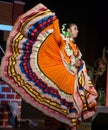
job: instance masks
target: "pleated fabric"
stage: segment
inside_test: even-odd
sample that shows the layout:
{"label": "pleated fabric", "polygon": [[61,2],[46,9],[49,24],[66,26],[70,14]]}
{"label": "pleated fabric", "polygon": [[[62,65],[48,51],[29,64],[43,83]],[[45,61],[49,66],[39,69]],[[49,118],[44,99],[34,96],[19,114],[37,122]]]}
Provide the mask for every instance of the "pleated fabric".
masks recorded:
{"label": "pleated fabric", "polygon": [[28,103],[45,114],[46,115],[66,124],[71,127],[75,127],[76,128],[78,124],[83,120],[81,119],[86,119],[92,116],[95,112],[97,93],[87,73],[85,63],[80,67],[77,73],[72,73],[69,69],[64,63],[63,59],[61,55],[62,50],[60,46],[65,43],[61,37],[59,26],[59,21],[57,17],[53,12],[43,5],[44,4],[39,3],[39,4],[20,16],[19,16],[12,29],[9,35],[6,46],[6,51],[1,63],[1,72],[0,72],[2,80],[3,80],[8,84]]}

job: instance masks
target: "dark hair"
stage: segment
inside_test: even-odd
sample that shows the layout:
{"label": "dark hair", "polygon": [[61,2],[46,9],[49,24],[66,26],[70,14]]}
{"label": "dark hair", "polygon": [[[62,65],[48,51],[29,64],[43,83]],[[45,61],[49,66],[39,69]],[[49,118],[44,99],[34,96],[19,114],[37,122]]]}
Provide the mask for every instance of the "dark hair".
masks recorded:
{"label": "dark hair", "polygon": [[69,22],[67,23],[62,24],[62,27],[64,27],[64,31],[68,31],[66,30],[71,27],[73,25],[77,25],[75,23]]}
{"label": "dark hair", "polygon": [[69,22],[71,23],[66,23],[62,24],[61,31],[62,34],[66,37],[70,36],[70,32],[67,31],[67,29],[74,25],[77,25],[75,23]]}

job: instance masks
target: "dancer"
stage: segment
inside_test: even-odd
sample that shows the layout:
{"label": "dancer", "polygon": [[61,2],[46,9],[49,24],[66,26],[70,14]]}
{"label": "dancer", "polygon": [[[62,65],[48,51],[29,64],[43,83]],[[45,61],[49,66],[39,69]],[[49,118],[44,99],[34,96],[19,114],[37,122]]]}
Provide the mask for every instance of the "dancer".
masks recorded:
{"label": "dancer", "polygon": [[2,60],[1,67],[1,78],[7,83],[28,103],[48,116],[57,120],[58,121],[63,123],[69,126],[71,130],[75,130],[81,121],[88,118],[92,116],[95,112],[97,93],[87,73],[85,63],[82,59],[82,55],[79,49],[73,40],[77,37],[78,29],[76,24],[69,24],[63,25],[62,34],[61,34],[59,26],[59,21],[56,15],[49,9],[40,3],[31,9],[20,16],[18,18],[11,32],[7,41],[6,49],[6,53]]}

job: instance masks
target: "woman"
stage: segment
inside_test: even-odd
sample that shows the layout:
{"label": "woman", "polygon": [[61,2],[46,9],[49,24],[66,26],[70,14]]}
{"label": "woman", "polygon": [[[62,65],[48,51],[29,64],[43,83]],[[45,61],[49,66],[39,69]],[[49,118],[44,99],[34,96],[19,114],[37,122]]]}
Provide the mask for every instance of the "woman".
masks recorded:
{"label": "woman", "polygon": [[[80,109],[79,114],[81,116],[77,117],[77,119],[78,117],[80,122],[80,118],[84,119],[86,119],[92,116],[93,108],[95,112],[96,101],[91,102],[86,104],[86,102],[89,102],[89,97],[90,96],[86,97],[87,95],[85,94],[89,93],[89,92],[93,94],[94,93],[96,99],[97,95],[96,91],[92,89],[92,91],[90,90],[93,86],[93,85],[90,78],[88,77],[86,68],[85,63],[82,58],[82,55],[78,47],[75,42],[75,38],[77,37],[78,33],[78,28],[76,24],[74,23],[67,23],[62,25],[62,29],[60,49],[61,54],[62,58],[62,60],[64,64],[68,71],[72,74],[73,77],[72,82],[73,80],[73,85],[71,81],[71,83],[72,87],[70,87],[74,90],[71,90],[73,98],[74,98],[78,108],[76,109]],[[82,101],[84,106],[80,105],[82,104],[80,100],[79,99],[79,103],[76,99],[80,97]],[[63,126],[63,123],[60,129],[64,130],[63,129],[63,128],[66,129],[64,124]],[[89,84],[87,88],[86,84],[83,82],[90,82],[87,84]],[[72,130],[75,129],[76,129],[76,127],[72,127]],[[81,106],[81,110],[80,108]],[[78,121],[76,118],[77,121],[76,122]],[[83,91],[80,91],[81,90]],[[86,92],[87,90],[87,93]]]}
{"label": "woman", "polygon": [[[74,41],[78,34],[78,28],[76,24],[74,23],[69,23],[67,24],[63,24],[62,27],[62,35],[61,35],[64,41],[65,41],[64,45],[61,45],[60,50],[61,48],[61,51],[64,56],[63,56],[66,61],[66,64],[68,65],[70,70],[74,72],[76,68],[79,68],[82,64],[82,58],[81,60],[82,55],[80,51]],[[66,56],[68,59],[66,60]],[[69,59],[71,60],[68,60]]]}
{"label": "woman", "polygon": [[81,54],[78,48],[74,42],[73,44],[73,39],[77,36],[78,30],[76,24],[71,24],[67,27],[65,33],[63,28],[63,34],[60,33],[59,25],[57,16],[46,7],[42,4],[39,4],[34,7],[25,13],[20,16],[17,20],[10,34],[7,42],[6,53],[2,60],[1,67],[1,78],[13,88],[16,92],[20,94],[23,99],[31,105],[42,112],[46,115],[57,120],[58,121],[63,123],[67,125],[70,129],[75,130],[77,126],[82,120],[82,119],[86,119],[92,116],[95,112],[96,100],[97,94],[91,81],[87,74],[87,73],[84,61],[81,58]]}

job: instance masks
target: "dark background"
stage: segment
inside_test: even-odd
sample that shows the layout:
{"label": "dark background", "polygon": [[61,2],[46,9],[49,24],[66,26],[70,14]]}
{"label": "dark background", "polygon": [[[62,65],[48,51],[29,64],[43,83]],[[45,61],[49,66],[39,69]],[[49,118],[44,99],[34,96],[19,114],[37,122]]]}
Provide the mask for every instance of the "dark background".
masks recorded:
{"label": "dark background", "polygon": [[107,34],[108,28],[108,23],[107,16],[108,18],[107,9],[107,5],[104,1],[98,2],[100,1],[92,1],[72,0],[25,0],[25,8],[24,10],[26,11],[34,6],[39,3],[42,3],[54,12],[55,12],[58,18],[59,18],[60,24],[61,26],[61,24],[69,21],[74,22],[78,25],[79,29],[79,35],[76,41],[80,49],[83,54],[83,58],[85,59],[88,64],[93,64],[95,60],[101,56],[103,47],[106,46],[108,49],[108,32]]}
{"label": "dark background", "polygon": [[[42,3],[54,12],[55,12],[59,20],[61,27],[61,24],[68,22],[75,22],[78,26],[79,30],[79,34],[76,40],[76,42],[78,45],[83,55],[83,59],[89,64],[93,64],[96,59],[100,57],[101,57],[103,48],[105,45],[107,49],[108,47],[108,32],[107,34],[108,28],[108,23],[107,16],[108,18],[107,9],[107,5],[105,1],[101,1],[95,0],[96,1],[90,0],[86,1],[80,0],[22,0],[25,2],[24,11],[25,12],[30,9],[34,6],[39,3]],[[12,2],[15,0],[3,0],[8,2]]]}

